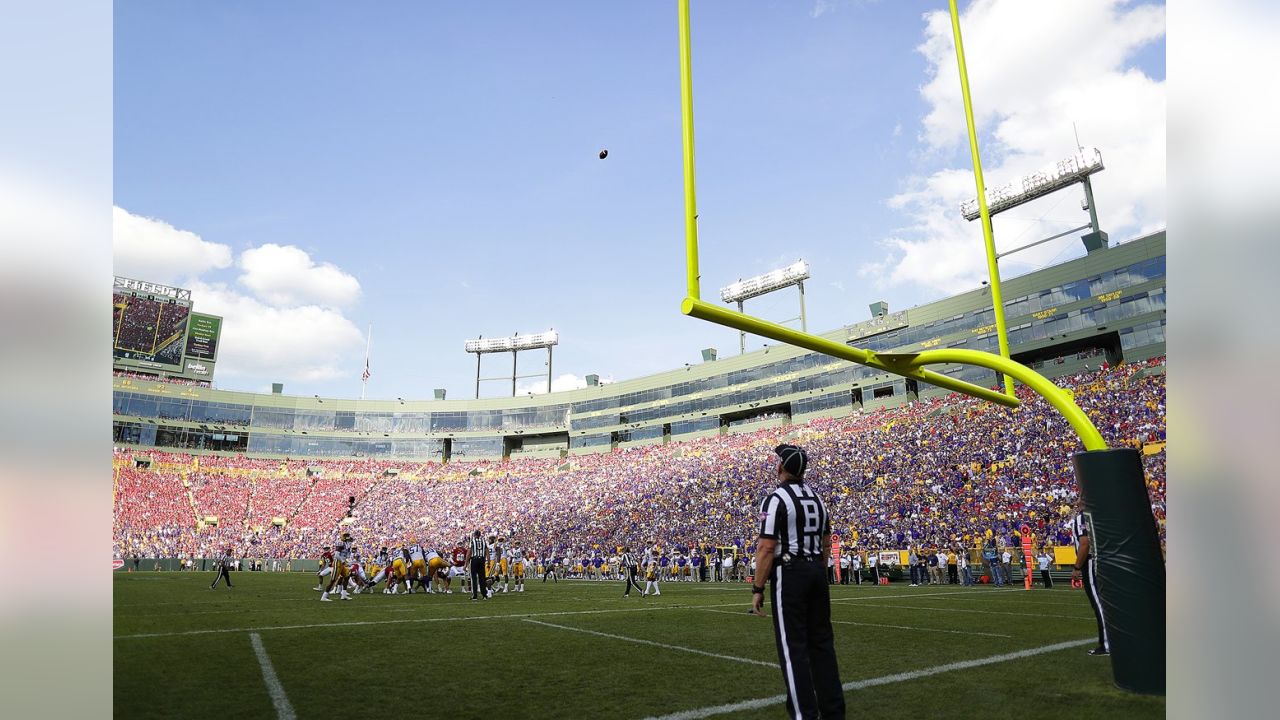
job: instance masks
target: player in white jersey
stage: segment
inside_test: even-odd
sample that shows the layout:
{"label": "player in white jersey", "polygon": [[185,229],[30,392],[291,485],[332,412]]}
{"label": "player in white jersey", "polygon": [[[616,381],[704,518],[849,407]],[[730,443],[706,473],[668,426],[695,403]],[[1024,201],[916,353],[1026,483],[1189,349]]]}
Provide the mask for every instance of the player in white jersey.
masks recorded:
{"label": "player in white jersey", "polygon": [[374,563],[378,567],[378,571],[370,581],[370,589],[371,589],[390,575],[392,571],[390,566],[391,560],[388,548],[383,546],[375,558]]}
{"label": "player in white jersey", "polygon": [[341,600],[351,600],[346,588],[346,584],[350,576],[349,564],[352,557],[353,540],[349,533],[343,532],[338,542],[334,547],[334,551],[336,558],[335,570],[326,589],[321,596],[321,601],[330,601],[329,594],[336,586],[340,592]]}
{"label": "player in white jersey", "polygon": [[408,593],[412,595],[415,583],[420,585],[429,592],[429,587],[427,583],[427,570],[425,553],[420,544],[414,543],[405,548],[408,571]]}
{"label": "player in white jersey", "polygon": [[352,555],[352,560],[350,566],[351,585],[355,594],[359,594],[365,589],[370,588],[372,584],[366,574],[360,559],[359,551],[353,548]]}
{"label": "player in white jersey", "polygon": [[524,592],[524,580],[525,560],[524,555],[518,543],[514,543],[514,547],[508,548],[507,553],[507,571],[510,577],[513,577],[515,581],[515,592]]}
{"label": "player in white jersey", "polygon": [[504,539],[500,537],[491,536],[487,549],[487,559],[489,566],[487,574],[487,582],[490,586],[488,593],[491,597],[492,593],[500,592],[499,580],[504,573],[505,558],[503,549]]}

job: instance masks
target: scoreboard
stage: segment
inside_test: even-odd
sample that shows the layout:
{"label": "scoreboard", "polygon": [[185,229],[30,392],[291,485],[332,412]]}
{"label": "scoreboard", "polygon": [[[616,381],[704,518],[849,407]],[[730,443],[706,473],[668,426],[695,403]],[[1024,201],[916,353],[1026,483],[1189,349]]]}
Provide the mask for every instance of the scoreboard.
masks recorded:
{"label": "scoreboard", "polygon": [[217,357],[222,321],[221,317],[193,311],[190,290],[120,277],[115,277],[113,287],[113,365],[115,369],[153,372],[205,382],[211,381]]}

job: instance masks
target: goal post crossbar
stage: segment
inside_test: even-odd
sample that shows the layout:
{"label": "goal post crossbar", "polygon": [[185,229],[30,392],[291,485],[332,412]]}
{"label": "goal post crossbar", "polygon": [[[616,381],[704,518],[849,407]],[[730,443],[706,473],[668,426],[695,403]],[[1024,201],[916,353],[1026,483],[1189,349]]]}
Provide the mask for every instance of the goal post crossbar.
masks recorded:
{"label": "goal post crossbar", "polygon": [[[1046,399],[1070,424],[1087,450],[1104,450],[1108,447],[1094,424],[1075,402],[1072,394],[1033,370],[1007,357],[1007,350],[1000,355],[976,350],[940,349],[905,354],[879,353],[856,347],[731,310],[701,300],[695,180],[692,86],[689,13],[689,0],[678,0],[681,102],[687,294],[681,304],[682,314],[850,361],[1012,408],[1019,407],[1020,401],[1010,392],[1000,392],[929,370],[924,366],[942,364],[961,364],[987,368],[1021,382]],[[975,151],[975,176],[980,177],[980,162]]]}

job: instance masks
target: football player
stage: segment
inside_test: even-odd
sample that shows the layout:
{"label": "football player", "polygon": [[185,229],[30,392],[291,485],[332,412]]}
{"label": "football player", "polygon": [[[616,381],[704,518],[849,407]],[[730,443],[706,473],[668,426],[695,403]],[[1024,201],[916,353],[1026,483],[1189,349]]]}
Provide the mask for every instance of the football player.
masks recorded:
{"label": "football player", "polygon": [[421,585],[425,591],[430,592],[430,588],[427,584],[427,575],[426,556],[420,544],[415,542],[406,548],[409,566],[408,572],[409,580],[409,591],[412,595],[414,583]]}
{"label": "football player", "polygon": [[448,564],[438,551],[433,549],[427,552],[426,557],[427,561],[428,593],[433,593],[432,586],[440,587],[439,592],[445,592],[443,586],[444,582],[447,578],[446,572]]}
{"label": "football player", "polygon": [[342,600],[350,600],[351,596],[347,592],[346,585],[350,575],[349,565],[352,556],[353,538],[348,532],[343,532],[335,548],[336,562],[334,572],[327,588],[323,591],[320,600],[326,602],[331,601],[329,595],[337,586]]}
{"label": "football player", "polygon": [[515,542],[513,547],[508,550],[507,569],[515,581],[515,592],[524,592],[525,561],[523,552],[518,542]]}
{"label": "football player", "polygon": [[494,594],[499,576],[502,569],[503,555],[502,538],[495,537],[494,535],[489,535],[488,554],[489,568],[486,574],[486,593],[490,598]]}
{"label": "football player", "polygon": [[651,595],[657,596],[661,594],[658,588],[658,563],[651,559],[645,566],[645,574],[646,584],[645,589],[641,596],[642,598]]}
{"label": "football player", "polygon": [[373,587],[369,580],[360,561],[359,551],[353,548],[352,555],[352,561],[350,567],[350,584],[355,594],[360,594],[363,590]]}
{"label": "football player", "polygon": [[323,592],[325,589],[324,579],[333,573],[334,555],[330,546],[325,545],[320,560],[320,567],[317,573],[318,583],[314,590]]}

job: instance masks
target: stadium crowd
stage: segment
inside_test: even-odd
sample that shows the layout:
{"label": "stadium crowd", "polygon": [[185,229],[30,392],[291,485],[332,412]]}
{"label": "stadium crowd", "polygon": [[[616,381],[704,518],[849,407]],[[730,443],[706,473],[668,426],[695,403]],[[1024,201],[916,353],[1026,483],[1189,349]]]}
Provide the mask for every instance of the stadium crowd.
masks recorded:
{"label": "stadium crowd", "polygon": [[147,382],[164,382],[170,384],[203,387],[210,387],[213,385],[208,381],[203,381],[177,377],[156,375],[115,369],[112,376],[126,379],[128,381],[137,380]]}
{"label": "stadium crowd", "polygon": [[[851,549],[862,552],[913,547],[974,548],[987,542],[1015,546],[1018,526],[1032,525],[1040,544],[1070,544],[1068,525],[1076,492],[1070,455],[1081,448],[1071,427],[1048,403],[1021,387],[1022,407],[1013,411],[954,395],[871,412],[666,445],[652,445],[563,458],[441,463],[358,458],[346,460],[278,460],[117,449],[115,455],[115,556],[208,557],[231,545],[248,557],[313,558],[335,535],[339,522],[350,514],[349,528],[363,548],[419,539],[436,547],[450,546],[476,526],[516,535],[529,550],[580,555],[655,542],[677,550],[711,546],[751,548],[758,502],[775,481],[773,447],[783,441],[804,445],[812,461],[806,478],[829,502],[834,527]],[[1164,362],[1159,358],[1060,378],[1112,446],[1151,447],[1144,456],[1151,499],[1163,542],[1165,509],[1165,411],[1164,373],[1143,371]]]}
{"label": "stadium crowd", "polygon": [[190,310],[189,306],[164,301],[113,293],[114,346],[118,349],[161,353],[172,352],[173,343],[157,348],[157,343],[169,340],[181,332],[185,326]]}

